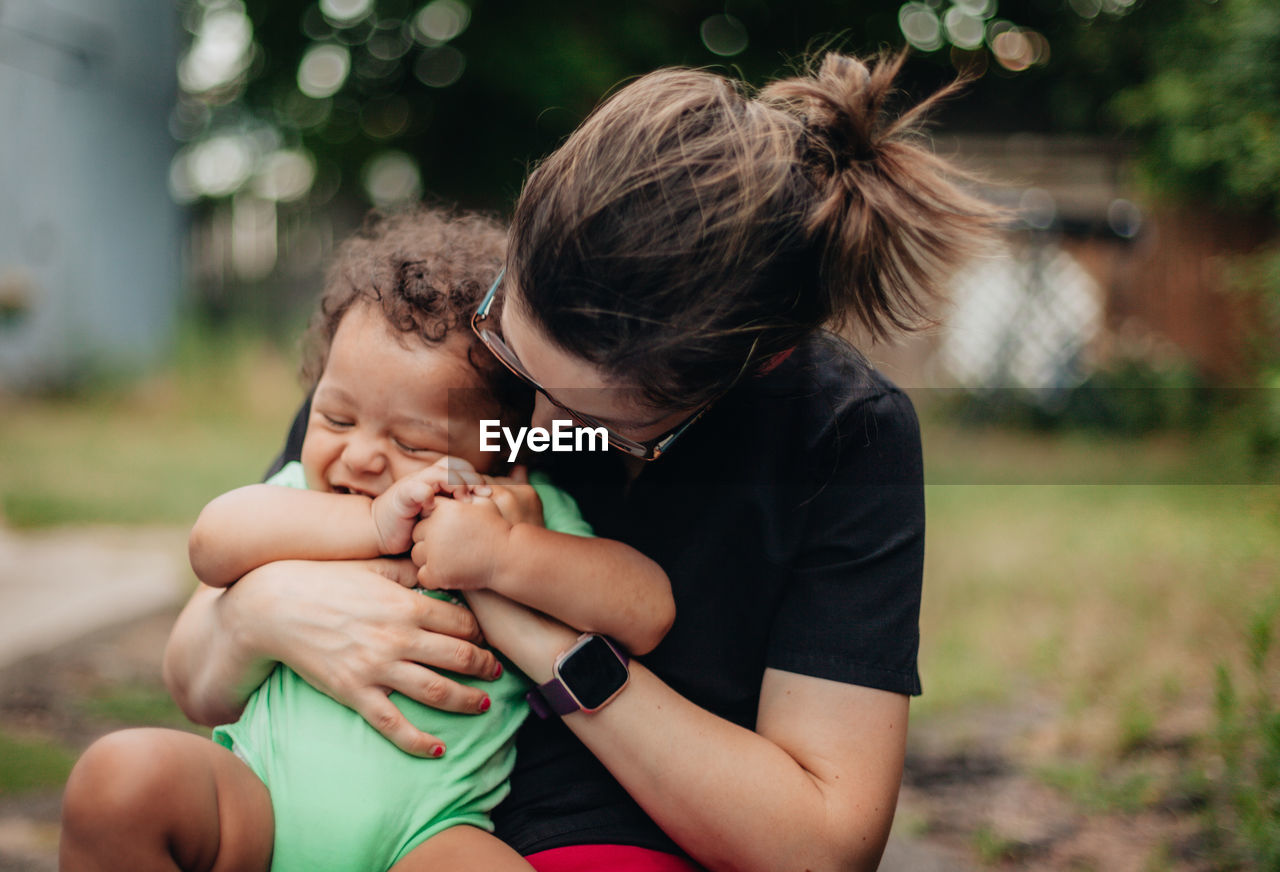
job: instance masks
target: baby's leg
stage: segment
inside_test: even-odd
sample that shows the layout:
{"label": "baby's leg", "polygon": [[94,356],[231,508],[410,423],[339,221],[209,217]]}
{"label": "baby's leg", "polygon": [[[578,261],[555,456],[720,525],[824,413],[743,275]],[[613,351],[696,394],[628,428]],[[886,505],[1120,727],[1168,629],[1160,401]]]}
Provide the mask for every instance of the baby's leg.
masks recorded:
{"label": "baby's leg", "polygon": [[529,872],[533,868],[515,851],[493,835],[473,826],[459,825],[440,832],[416,847],[393,866],[391,872],[467,872],[474,870],[498,872]]}
{"label": "baby's leg", "polygon": [[211,740],[175,730],[133,729],[108,735],[91,746],[76,764],[64,792],[60,864],[61,872],[96,872],[102,870],[213,872],[269,869],[274,827],[270,796],[263,782],[237,757]]}

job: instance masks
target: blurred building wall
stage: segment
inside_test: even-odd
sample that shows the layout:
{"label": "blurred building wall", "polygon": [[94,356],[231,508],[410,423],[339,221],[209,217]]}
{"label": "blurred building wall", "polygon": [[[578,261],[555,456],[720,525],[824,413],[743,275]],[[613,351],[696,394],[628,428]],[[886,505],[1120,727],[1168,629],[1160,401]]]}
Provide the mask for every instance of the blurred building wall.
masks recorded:
{"label": "blurred building wall", "polygon": [[173,143],[168,131],[178,39],[175,5],[169,0],[6,0],[0,4],[0,383],[22,388],[62,382],[91,367],[132,368],[155,356],[170,339],[180,290],[181,213],[168,195],[167,174]]}

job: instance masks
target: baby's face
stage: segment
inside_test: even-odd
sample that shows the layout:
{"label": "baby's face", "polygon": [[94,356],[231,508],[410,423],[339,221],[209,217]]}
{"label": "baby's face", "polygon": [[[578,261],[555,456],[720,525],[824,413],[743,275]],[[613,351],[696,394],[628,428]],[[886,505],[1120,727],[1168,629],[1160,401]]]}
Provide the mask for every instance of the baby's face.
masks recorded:
{"label": "baby's face", "polygon": [[[301,457],[309,489],[378,496],[396,480],[426,468],[448,454],[466,459],[480,472],[488,472],[496,455],[479,451],[479,417],[476,410],[486,404],[487,390],[466,357],[467,337],[459,335],[433,347],[394,332],[376,306],[361,303],[351,307],[338,325],[324,370],[315,391]],[[495,403],[482,417],[499,418]],[[454,420],[449,421],[451,389]]]}

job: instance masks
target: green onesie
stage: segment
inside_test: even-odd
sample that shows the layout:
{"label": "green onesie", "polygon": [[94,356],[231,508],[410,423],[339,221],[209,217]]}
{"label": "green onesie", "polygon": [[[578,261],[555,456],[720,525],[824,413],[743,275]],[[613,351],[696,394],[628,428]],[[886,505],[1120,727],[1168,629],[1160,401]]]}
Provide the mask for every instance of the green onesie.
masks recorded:
{"label": "green onesie", "polygon": [[[527,714],[526,680],[508,663],[498,681],[486,681],[450,674],[456,681],[484,689],[493,701],[488,713],[464,716],[430,708],[395,692],[389,697],[416,727],[441,738],[449,749],[442,759],[423,759],[402,752],[371,727],[360,715],[318,691],[287,667],[279,664],[250,698],[239,722],[214,729],[213,738],[243,759],[268,786],[276,819],[272,872],[384,872],[427,838],[455,825],[466,824],[493,831],[488,812],[505,797],[514,760],[514,735]],[[567,533],[593,535],[571,498],[535,474],[531,481],[540,498],[547,528]],[[305,489],[303,469],[297,462],[286,465],[269,483]],[[447,593],[423,590],[424,594],[459,602]]]}

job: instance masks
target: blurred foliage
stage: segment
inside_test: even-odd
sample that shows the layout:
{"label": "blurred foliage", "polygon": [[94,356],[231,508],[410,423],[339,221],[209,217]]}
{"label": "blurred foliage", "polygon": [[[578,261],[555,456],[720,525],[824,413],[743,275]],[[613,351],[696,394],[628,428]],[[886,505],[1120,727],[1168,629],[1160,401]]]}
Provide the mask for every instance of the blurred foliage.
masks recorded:
{"label": "blurred foliage", "polygon": [[956,392],[952,410],[959,420],[972,423],[998,423],[1044,431],[1074,429],[1134,436],[1165,430],[1188,430],[1205,425],[1213,413],[1229,403],[1236,392],[1211,390],[1186,360],[1154,361],[1142,357],[1115,357],[1070,388],[1046,390],[994,389]]}
{"label": "blurred foliage", "polygon": [[1136,16],[1126,24],[1143,26],[1143,54],[1136,82],[1118,93],[1109,108],[1120,125],[1143,144],[1147,173],[1157,187],[1180,196],[1212,201],[1231,209],[1264,212],[1280,218],[1280,6],[1272,0],[1164,0],[1151,15]]}
{"label": "blurred foliage", "polygon": [[[241,74],[220,87],[187,96],[178,113],[180,137],[193,140],[219,129],[249,131],[266,124],[286,147],[303,147],[318,159],[317,196],[329,197],[338,185],[353,193],[373,157],[390,148],[404,152],[419,162],[425,191],[472,206],[504,208],[511,204],[531,161],[550,151],[586,116],[599,99],[626,79],[665,65],[719,66],[757,83],[796,67],[805,57],[828,46],[863,52],[906,45],[900,23],[903,3],[877,0],[854,7],[831,0],[785,3],[750,0],[719,5],[681,0],[610,6],[576,0],[554,4],[448,0],[448,8],[463,15],[461,30],[441,41],[424,36],[416,22],[429,6],[420,0],[379,0],[347,22],[322,10],[365,7],[359,0],[247,0],[244,10],[253,26],[253,55]],[[942,85],[960,70],[978,77],[970,92],[947,109],[950,124],[982,129],[1099,132],[1109,123],[1102,111],[1110,94],[1135,79],[1143,59],[1133,35],[1147,18],[1164,18],[1159,4],[1093,0],[930,0],[916,5],[942,20],[952,10],[969,13],[989,35],[1004,27],[1043,34],[1045,49],[1040,61],[1016,72],[1001,65],[982,39],[972,50],[948,43],[944,27],[938,50],[918,52],[903,77],[906,91],[920,94]],[[310,48],[337,45],[349,55],[349,70],[335,94],[316,99],[299,92],[299,64]],[[740,30],[741,42],[715,52],[704,28],[712,18],[726,17]],[[189,29],[198,31],[201,13],[228,5],[226,0],[187,0],[184,7]]]}

